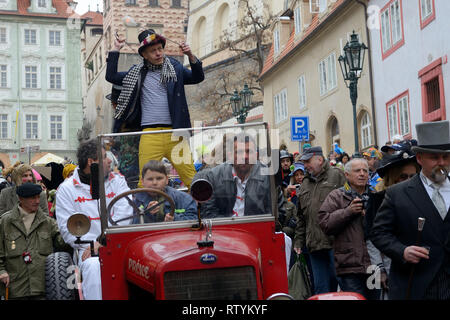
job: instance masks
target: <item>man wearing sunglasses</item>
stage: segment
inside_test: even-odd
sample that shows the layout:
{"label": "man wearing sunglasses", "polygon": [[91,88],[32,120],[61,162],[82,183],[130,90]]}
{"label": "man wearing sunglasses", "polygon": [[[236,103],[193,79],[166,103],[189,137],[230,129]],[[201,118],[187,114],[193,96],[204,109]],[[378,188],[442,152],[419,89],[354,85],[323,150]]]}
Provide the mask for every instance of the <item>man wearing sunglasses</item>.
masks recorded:
{"label": "man wearing sunglasses", "polygon": [[[380,251],[392,259],[389,277],[389,299],[440,300],[450,300],[450,247],[449,243],[450,225],[450,217],[448,213],[450,205],[450,184],[448,176],[450,167],[450,128],[449,121],[438,121],[434,122],[416,124],[418,145],[411,148],[416,155],[417,161],[421,168],[421,172],[410,179],[395,185],[387,189],[383,202],[375,217],[370,236],[373,243]],[[424,218],[425,224],[418,224]]]}

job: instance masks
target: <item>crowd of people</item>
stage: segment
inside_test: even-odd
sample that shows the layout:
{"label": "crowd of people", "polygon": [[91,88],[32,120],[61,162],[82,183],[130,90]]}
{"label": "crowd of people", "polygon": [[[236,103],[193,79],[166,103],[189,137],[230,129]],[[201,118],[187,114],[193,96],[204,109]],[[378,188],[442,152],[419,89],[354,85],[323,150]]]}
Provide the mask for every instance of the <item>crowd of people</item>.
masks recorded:
{"label": "crowd of people", "polygon": [[[296,204],[296,222],[293,249],[296,254],[303,254],[308,262],[314,294],[342,291],[355,292],[370,300],[387,299],[450,299],[449,266],[449,250],[450,232],[447,212],[450,205],[449,180],[448,175],[450,160],[448,121],[416,125],[418,140],[397,140],[388,143],[379,150],[376,146],[350,156],[335,144],[326,159],[320,146],[311,147],[308,143],[301,154],[291,163],[293,157],[282,151],[280,155],[281,170],[286,199]],[[284,169],[292,165],[289,185]],[[423,230],[418,230],[418,219],[426,222]],[[417,240],[417,233],[421,234],[421,240]]]}
{"label": "crowd of people", "polygon": [[[61,170],[61,177],[52,177],[51,186],[30,166],[20,163],[5,171],[0,198],[0,291],[10,299],[45,299],[45,257],[55,250],[64,250],[71,253],[82,274],[82,292],[85,299],[102,299],[102,291],[98,251],[102,245],[98,183],[103,176],[106,205],[131,188],[153,188],[133,196],[133,206],[124,198],[116,201],[108,223],[122,225],[197,219],[197,204],[189,194],[172,186],[168,162],[188,189],[197,179],[205,179],[213,186],[213,195],[200,208],[201,218],[232,217],[275,213],[277,231],[285,235],[286,267],[289,274],[298,255],[306,258],[313,294],[329,293],[339,290],[359,293],[366,299],[419,299],[450,300],[450,219],[447,213],[450,206],[450,129],[448,120],[416,125],[417,140],[396,139],[381,148],[373,147],[350,156],[335,144],[326,158],[322,147],[305,144],[301,150],[290,153],[284,145],[279,148],[279,167],[273,180],[266,165],[259,161],[260,151],[254,138],[242,132],[223,138],[223,161],[212,163],[203,159],[217,155],[201,151],[202,158],[195,165],[187,141],[180,137],[174,140],[170,132],[150,134],[154,131],[190,128],[190,120],[183,85],[200,83],[204,78],[202,64],[191,52],[188,44],[180,44],[181,51],[188,57],[191,69],[164,55],[166,39],[150,29],[139,34],[139,53],[144,60],[126,72],[117,72],[119,52],[125,43],[117,38],[113,49],[108,56],[106,80],[114,84],[110,99],[115,112],[114,132],[143,131],[141,136],[122,136],[100,146],[94,139],[81,143],[77,151],[77,165],[69,164]],[[79,242],[68,230],[67,221],[78,212],[86,214],[91,222],[90,230],[82,239],[93,243],[92,250],[88,244]],[[180,161],[173,160],[174,150],[178,150]],[[232,146],[231,152],[225,148],[229,141]],[[138,216],[133,208],[141,209]],[[169,202],[165,195],[169,195],[173,202]],[[104,172],[98,170],[100,162]]]}

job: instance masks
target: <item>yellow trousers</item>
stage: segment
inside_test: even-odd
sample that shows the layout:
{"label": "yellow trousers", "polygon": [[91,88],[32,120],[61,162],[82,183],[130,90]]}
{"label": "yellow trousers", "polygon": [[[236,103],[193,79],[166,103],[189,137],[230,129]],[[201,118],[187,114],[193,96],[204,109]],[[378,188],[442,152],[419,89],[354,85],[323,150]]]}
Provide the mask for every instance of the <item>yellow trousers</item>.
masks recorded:
{"label": "yellow trousers", "polygon": [[[163,157],[167,158],[172,164],[186,187],[190,188],[191,183],[196,171],[194,166],[189,144],[187,138],[173,136],[172,138],[173,133],[159,133],[157,134],[151,134],[141,135],[139,147],[139,173],[140,171],[139,187],[142,187],[142,167],[150,160],[156,160],[161,161]],[[147,128],[142,131],[147,131],[168,130],[173,128],[167,127],[158,127],[156,128]]]}

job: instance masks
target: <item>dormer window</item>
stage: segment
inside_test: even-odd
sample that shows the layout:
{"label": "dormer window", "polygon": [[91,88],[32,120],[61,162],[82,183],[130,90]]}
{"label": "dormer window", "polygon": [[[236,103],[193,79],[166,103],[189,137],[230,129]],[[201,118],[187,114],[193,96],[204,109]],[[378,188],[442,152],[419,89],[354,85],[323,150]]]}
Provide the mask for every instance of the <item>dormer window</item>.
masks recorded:
{"label": "dormer window", "polygon": [[45,8],[46,6],[46,0],[38,0],[38,7],[41,8]]}
{"label": "dormer window", "polygon": [[327,6],[327,0],[309,0],[310,4],[310,9],[311,13],[322,13],[326,10]]}

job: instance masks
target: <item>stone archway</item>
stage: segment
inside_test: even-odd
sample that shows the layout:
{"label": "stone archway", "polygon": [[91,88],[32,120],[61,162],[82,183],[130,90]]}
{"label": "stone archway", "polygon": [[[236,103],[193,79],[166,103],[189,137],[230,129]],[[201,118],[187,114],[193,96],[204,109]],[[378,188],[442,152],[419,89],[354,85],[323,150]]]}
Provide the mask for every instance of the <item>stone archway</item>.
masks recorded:
{"label": "stone archway", "polygon": [[326,129],[327,134],[326,136],[327,146],[326,148],[327,152],[327,156],[332,149],[332,146],[334,143],[338,143],[338,145],[341,145],[340,136],[340,132],[339,123],[335,115],[331,115],[328,120],[327,122]]}

